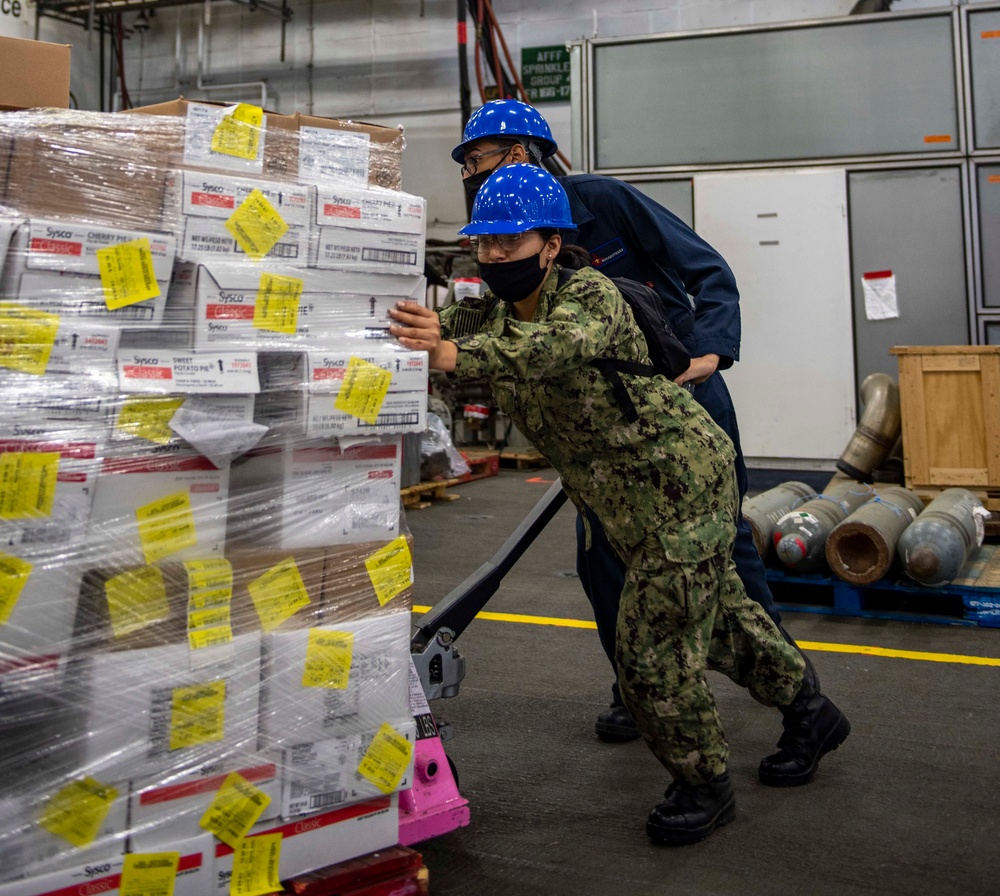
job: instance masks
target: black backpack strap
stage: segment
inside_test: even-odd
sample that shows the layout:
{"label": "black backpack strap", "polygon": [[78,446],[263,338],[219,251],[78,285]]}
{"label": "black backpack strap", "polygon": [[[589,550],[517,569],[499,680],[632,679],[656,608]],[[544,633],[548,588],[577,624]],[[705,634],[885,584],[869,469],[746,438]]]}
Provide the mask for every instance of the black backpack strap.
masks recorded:
{"label": "black backpack strap", "polygon": [[629,423],[636,423],[639,418],[636,408],[616,366],[615,362],[609,359],[597,359],[591,362],[594,367],[598,369],[611,385],[613,394],[618,405],[624,414]]}
{"label": "black backpack strap", "polygon": [[[643,376],[653,376],[657,374],[657,370],[653,366],[625,360],[606,358],[592,360],[591,364],[601,372],[611,386],[616,402],[630,423],[638,422],[639,416],[630,395],[619,373],[633,374]],[[561,267],[558,274],[558,288],[565,286],[577,271],[565,267]]]}
{"label": "black backpack strap", "polygon": [[661,373],[655,366],[638,362],[611,358],[601,359],[601,363],[609,366],[619,373],[624,373],[638,376],[649,377],[655,376]]}

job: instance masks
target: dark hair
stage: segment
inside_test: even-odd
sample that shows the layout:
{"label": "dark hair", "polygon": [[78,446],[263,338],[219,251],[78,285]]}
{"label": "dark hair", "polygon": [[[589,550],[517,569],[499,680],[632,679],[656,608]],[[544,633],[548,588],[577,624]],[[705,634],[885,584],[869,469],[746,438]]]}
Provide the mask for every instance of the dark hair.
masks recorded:
{"label": "dark hair", "polygon": [[578,270],[591,265],[591,258],[589,252],[581,246],[573,244],[563,244],[556,258],[556,263],[567,269]]}

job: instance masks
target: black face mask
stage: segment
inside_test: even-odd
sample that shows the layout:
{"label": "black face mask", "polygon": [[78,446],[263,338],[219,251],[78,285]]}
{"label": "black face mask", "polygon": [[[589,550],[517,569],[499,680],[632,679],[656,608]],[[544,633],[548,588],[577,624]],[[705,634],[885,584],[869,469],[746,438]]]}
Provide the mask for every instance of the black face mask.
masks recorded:
{"label": "black face mask", "polygon": [[499,155],[499,161],[490,170],[478,171],[463,180],[463,186],[470,201],[474,201],[479,190],[488,178],[504,164],[514,147],[509,145],[506,151]]}
{"label": "black face mask", "polygon": [[544,247],[539,253],[524,259],[504,262],[479,264],[480,275],[489,288],[500,300],[510,303],[515,303],[526,299],[541,285],[548,273],[546,268],[540,267],[541,255],[545,251]]}
{"label": "black face mask", "polygon": [[474,201],[479,190],[495,169],[491,169],[487,171],[478,172],[462,180],[463,186],[470,201]]}

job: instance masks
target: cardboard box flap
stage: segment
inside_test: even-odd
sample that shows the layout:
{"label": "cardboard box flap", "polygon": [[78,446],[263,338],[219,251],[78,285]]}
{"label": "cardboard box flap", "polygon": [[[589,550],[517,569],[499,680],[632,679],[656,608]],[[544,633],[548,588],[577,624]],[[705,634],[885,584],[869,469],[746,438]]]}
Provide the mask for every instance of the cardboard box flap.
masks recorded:
{"label": "cardboard box flap", "polygon": [[9,108],[51,107],[64,108],[69,107],[70,89],[70,45],[0,36],[0,105]]}

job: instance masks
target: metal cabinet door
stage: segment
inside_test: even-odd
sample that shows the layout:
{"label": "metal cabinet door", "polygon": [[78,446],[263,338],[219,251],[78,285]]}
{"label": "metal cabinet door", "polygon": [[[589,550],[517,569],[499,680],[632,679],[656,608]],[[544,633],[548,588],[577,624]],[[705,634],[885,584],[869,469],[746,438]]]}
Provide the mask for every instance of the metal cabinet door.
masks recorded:
{"label": "metal cabinet door", "polygon": [[985,309],[1000,309],[1000,163],[979,165],[975,169],[976,204],[978,212],[978,251],[982,304]]}
{"label": "metal cabinet door", "polygon": [[997,113],[1000,108],[1000,10],[975,11],[970,8],[968,15],[968,48],[970,75],[969,88],[972,100],[973,149],[979,150],[1000,147],[1000,117]]}
{"label": "metal cabinet door", "polygon": [[736,406],[743,452],[751,460],[796,459],[828,462],[839,455],[855,430],[855,390],[851,341],[851,306],[845,175],[843,168],[704,174],[694,176],[695,216],[698,232],[724,256],[734,271],[741,295],[742,341],[740,362],[723,374]]}
{"label": "metal cabinet door", "polygon": [[[964,345],[970,343],[969,314],[961,167],[939,167],[849,172],[848,178],[849,215],[856,369],[858,386],[872,372],[884,372],[898,378],[898,364],[888,350],[895,345]],[[899,317],[890,319],[868,320],[863,283],[865,273],[891,271],[895,278]]]}

